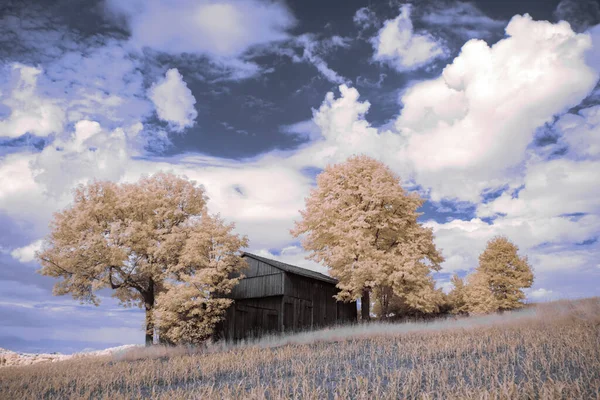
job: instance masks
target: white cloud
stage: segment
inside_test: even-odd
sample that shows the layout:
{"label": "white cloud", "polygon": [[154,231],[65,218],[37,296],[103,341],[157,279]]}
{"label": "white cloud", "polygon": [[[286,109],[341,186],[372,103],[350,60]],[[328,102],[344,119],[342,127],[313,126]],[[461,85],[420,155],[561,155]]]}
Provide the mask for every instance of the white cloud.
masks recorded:
{"label": "white cloud", "polygon": [[161,120],[169,122],[173,129],[180,132],[189,127],[194,126],[197,113],[195,106],[196,100],[191,91],[176,68],[171,68],[166,73],[165,78],[154,84],[149,91],[149,96],[156,108],[157,114]]}
{"label": "white cloud", "polygon": [[[496,235],[506,235],[519,246],[523,255],[528,255],[537,276],[548,280],[557,271],[569,272],[581,271],[599,264],[597,260],[600,248],[593,240],[600,236],[600,194],[597,183],[597,172],[600,168],[599,161],[577,161],[566,159],[557,159],[549,161],[539,160],[531,161],[524,172],[523,187],[514,199],[509,190],[489,203],[478,205],[476,212],[479,217],[499,216],[490,225],[478,218],[467,221],[456,220],[442,224],[430,221],[426,224],[434,229],[436,244],[441,248],[446,259],[442,266],[445,273],[459,270],[471,270],[477,266],[477,257],[484,249],[487,241]],[[591,244],[579,245],[591,240]]]}
{"label": "white cloud", "polygon": [[293,26],[295,21],[288,9],[281,2],[263,2],[255,0],[245,0],[235,1],[231,0],[209,1],[179,0],[174,5],[172,1],[162,0],[136,0],[124,2],[119,0],[108,0],[109,9],[126,17],[128,21],[133,43],[141,47],[147,47],[170,54],[191,53],[236,58],[253,46],[288,39],[287,30]]}
{"label": "white cloud", "polygon": [[489,36],[492,31],[500,30],[506,25],[506,21],[496,20],[489,17],[480,11],[474,4],[466,2],[457,2],[451,5],[440,3],[441,7],[430,10],[421,18],[423,22],[438,27],[447,28],[451,29],[453,33],[457,33],[468,38],[480,38]]}
{"label": "white cloud", "polygon": [[50,96],[61,101],[66,113],[68,121],[72,123],[85,119],[94,120],[110,129],[136,121],[141,121],[152,113],[152,103],[147,99],[141,60],[133,54],[134,50],[130,45],[114,40],[110,40],[84,50],[67,51],[46,64],[44,76],[40,83],[43,89]]}
{"label": "white cloud", "polygon": [[302,148],[290,157],[287,161],[298,168],[310,166],[324,168],[327,164],[341,162],[354,154],[365,154],[385,162],[397,171],[405,171],[407,167],[404,161],[398,155],[403,145],[401,137],[389,131],[379,132],[365,118],[370,106],[369,101],[359,102],[359,92],[355,89],[342,84],[339,88],[340,92],[340,97],[336,99],[333,92],[328,92],[319,110],[313,110],[313,120],[321,134],[318,139]]}
{"label": "white cloud", "polygon": [[28,245],[20,248],[15,249],[10,253],[12,257],[18,260],[23,263],[27,263],[33,261],[35,258],[35,253],[41,249],[42,245],[42,240],[36,240]]}
{"label": "white cloud", "polygon": [[552,120],[553,116],[577,104],[591,92],[598,79],[598,73],[586,64],[585,53],[593,46],[589,35],[575,34],[566,23],[554,24],[543,21],[534,21],[527,15],[513,17],[506,29],[507,37],[490,47],[482,40],[471,40],[464,45],[459,56],[445,68],[442,76],[434,80],[418,83],[406,91],[401,100],[404,106],[395,126],[408,140],[406,155],[415,167],[417,182],[432,189],[432,197],[437,200],[443,197],[454,197],[477,202],[481,190],[499,183],[511,172],[506,169],[515,166],[524,159],[526,148],[532,140],[536,128]]}
{"label": "white cloud", "polygon": [[69,137],[59,138],[50,146],[45,147],[43,151],[37,155],[31,166],[35,181],[43,186],[50,195],[61,196],[76,184],[84,183],[93,178],[101,180],[117,180],[124,174],[125,166],[133,154],[128,143],[128,138],[133,139],[142,130],[142,125],[138,123],[124,129],[118,128],[110,132],[103,130],[99,123],[94,121],[83,120],[76,123],[74,131]]}
{"label": "white cloud", "polygon": [[36,159],[37,154],[28,152],[14,153],[0,158],[0,182],[2,182],[2,190],[0,190],[0,210],[7,215],[20,226],[26,227],[29,234],[42,236],[46,234],[49,220],[52,213],[65,206],[70,199],[47,198],[44,192],[44,187],[40,185],[34,180],[31,165]]}
{"label": "white cloud", "polygon": [[371,40],[375,51],[373,58],[374,60],[387,63],[399,71],[415,69],[421,67],[437,58],[445,56],[446,51],[441,44],[428,34],[418,34],[414,32],[412,23],[410,18],[411,10],[411,5],[407,4],[401,7],[399,16],[395,19],[386,21],[376,37]]}
{"label": "white cloud", "polygon": [[65,119],[65,114],[61,106],[57,101],[48,98],[39,92],[37,86],[38,76],[42,73],[41,69],[20,64],[13,64],[10,68],[10,78],[9,87],[0,91],[0,102],[11,111],[5,119],[0,120],[0,137],[18,137],[28,133],[40,136],[47,136],[62,130]]}
{"label": "white cloud", "polygon": [[[336,47],[347,47],[347,41],[338,36],[335,36],[326,41],[319,42],[311,35],[306,34],[297,38],[295,41],[303,47],[303,54],[301,59],[312,63],[317,69],[329,82],[341,84],[347,81],[347,79],[341,76],[336,71],[332,70],[318,53],[322,50],[330,51]],[[296,61],[300,61],[300,59],[296,59]]]}
{"label": "white cloud", "polygon": [[591,158],[600,158],[600,106],[596,106],[581,110],[578,114],[567,114],[561,117],[554,126],[563,134],[564,141],[569,145],[569,152],[580,157]]}
{"label": "white cloud", "polygon": [[600,168],[600,161],[583,161],[579,162],[566,159],[557,159],[546,162],[540,162],[529,165],[522,183],[526,187],[519,192],[518,198],[513,198],[510,193],[505,192],[501,196],[489,203],[480,205],[477,210],[478,215],[482,217],[492,216],[498,213],[502,213],[517,217],[552,217],[565,214],[581,213],[600,214],[600,188],[598,184],[598,172]]}
{"label": "white cloud", "polygon": [[327,275],[329,275],[328,269],[322,265],[310,260],[305,259],[310,254],[301,247],[293,245],[282,248],[278,255],[275,254],[266,249],[261,249],[255,252],[257,255],[300,267]]}
{"label": "white cloud", "polygon": [[[293,165],[323,167],[329,163],[338,162],[357,152],[375,157],[387,163],[406,180],[413,178],[426,189],[431,189],[430,195],[435,202],[443,198],[456,198],[478,203],[483,189],[508,185],[512,190],[522,185],[521,164],[526,158],[526,148],[531,142],[537,129],[556,115],[579,103],[593,89],[599,75],[587,63],[586,54],[592,45],[589,35],[576,35],[567,25],[533,21],[529,16],[515,16],[507,27],[508,37],[490,47],[483,41],[471,40],[464,46],[460,55],[447,67],[439,78],[415,84],[404,92],[401,98],[403,108],[395,124],[398,134],[372,127],[365,118],[370,106],[368,101],[360,102],[357,89],[340,86],[340,97],[336,99],[333,93],[328,93],[321,107],[313,112],[313,120],[321,132],[320,136],[291,156],[289,160]],[[585,111],[585,117],[590,129],[596,129],[592,111]],[[594,150],[588,143],[587,150]]]}
{"label": "white cloud", "polygon": [[527,297],[534,300],[543,300],[541,299],[549,300],[555,297],[556,297],[556,293],[554,291],[545,289],[546,288],[538,288],[538,289],[531,291],[527,292]]}
{"label": "white cloud", "polygon": [[[543,274],[549,279],[556,273],[560,271],[572,272],[575,271],[584,271],[595,267],[600,269],[600,264],[598,260],[600,252],[600,246],[596,245],[594,246],[581,246],[580,248],[560,249],[560,248],[555,251],[540,251],[535,253],[530,256],[531,261],[536,267],[536,272]],[[557,282],[557,287],[561,283]]]}
{"label": "white cloud", "polygon": [[281,126],[281,132],[288,134],[295,135],[312,140],[315,140],[322,135],[321,134],[320,129],[312,119],[308,119],[310,120],[301,121],[293,124]]}
{"label": "white cloud", "polygon": [[[497,235],[505,235],[519,247],[521,255],[528,255],[535,271],[544,274],[556,269],[567,271],[580,269],[589,265],[590,256],[589,252],[597,254],[597,250],[582,249],[570,250],[572,246],[600,233],[600,217],[594,215],[585,217],[577,222],[561,217],[506,217],[496,219],[493,224],[488,224],[477,217],[469,221],[459,220],[443,223],[429,221],[424,225],[433,228],[436,246],[441,249],[446,260],[442,265],[442,272],[469,271],[477,267],[479,254],[485,249],[487,241]],[[539,246],[547,243],[565,243],[561,246],[547,249]],[[576,263],[574,255],[579,258]]]}

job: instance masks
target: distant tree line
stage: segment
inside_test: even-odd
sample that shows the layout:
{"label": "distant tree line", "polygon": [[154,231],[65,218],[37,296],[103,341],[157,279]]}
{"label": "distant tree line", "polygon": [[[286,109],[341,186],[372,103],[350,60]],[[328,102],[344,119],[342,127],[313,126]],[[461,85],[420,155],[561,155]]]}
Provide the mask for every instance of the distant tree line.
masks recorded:
{"label": "distant tree line", "polygon": [[[39,273],[61,279],[53,288],[56,295],[70,294],[76,299],[98,305],[100,301],[96,291],[106,288],[125,306],[137,306],[145,309],[146,344],[153,344],[156,335],[165,343],[200,343],[208,339],[232,302],[227,295],[241,278],[231,278],[242,272],[246,264],[239,252],[249,244],[247,238],[233,233],[234,223],[226,224],[220,216],[209,213],[204,188],[185,178],[165,173],[158,173],[134,183],[93,182],[76,188],[72,205],[54,215],[51,229],[37,258],[42,267]],[[425,201],[417,194],[404,191],[399,176],[381,162],[365,156],[352,156],[345,162],[329,166],[320,174],[291,233],[300,238],[311,259],[328,267],[331,275],[338,280],[338,301],[361,301],[361,319],[366,322],[373,315],[380,319],[433,316],[443,314],[478,314],[522,308],[525,297],[522,289],[532,286],[533,274],[526,258],[518,256],[518,248],[505,237],[497,237],[489,241],[476,270],[464,280],[455,275],[452,279],[453,289],[448,295],[436,287],[432,274],[439,270],[444,259],[434,243],[433,231],[418,222],[418,210]]]}

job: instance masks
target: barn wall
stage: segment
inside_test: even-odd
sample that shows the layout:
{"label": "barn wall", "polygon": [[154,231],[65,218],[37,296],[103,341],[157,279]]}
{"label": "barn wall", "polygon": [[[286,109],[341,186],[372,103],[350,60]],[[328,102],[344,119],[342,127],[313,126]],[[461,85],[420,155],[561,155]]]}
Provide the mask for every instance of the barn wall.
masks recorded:
{"label": "barn wall", "polygon": [[238,285],[235,286],[231,294],[231,298],[236,299],[258,298],[283,295],[283,272],[280,270],[262,262],[248,257],[245,258],[249,267],[242,272],[245,278],[241,279]]}
{"label": "barn wall", "polygon": [[226,318],[217,328],[216,338],[224,338],[228,340],[238,340],[280,331],[281,327],[280,323],[282,314],[282,296],[272,296],[263,298],[249,299],[241,299],[235,300],[233,305],[227,311]]}
{"label": "barn wall", "polygon": [[356,321],[356,302],[346,304],[337,302],[333,296],[337,294],[338,290],[333,284],[287,273],[284,278],[283,317],[283,330],[288,331],[293,331],[313,329],[334,324],[340,322]]}

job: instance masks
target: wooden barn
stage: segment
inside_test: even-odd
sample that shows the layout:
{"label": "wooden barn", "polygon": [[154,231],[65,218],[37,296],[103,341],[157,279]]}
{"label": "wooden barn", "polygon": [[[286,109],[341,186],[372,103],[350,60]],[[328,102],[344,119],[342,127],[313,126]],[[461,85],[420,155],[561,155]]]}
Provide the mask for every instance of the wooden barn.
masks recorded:
{"label": "wooden barn", "polygon": [[242,253],[248,264],[248,268],[243,273],[244,277],[229,295],[235,302],[227,311],[225,319],[217,328],[216,337],[231,340],[237,340],[268,333],[307,330],[339,323],[357,321],[357,308],[355,302],[349,303],[338,302],[333,297],[338,291],[335,279],[320,273],[248,253]]}

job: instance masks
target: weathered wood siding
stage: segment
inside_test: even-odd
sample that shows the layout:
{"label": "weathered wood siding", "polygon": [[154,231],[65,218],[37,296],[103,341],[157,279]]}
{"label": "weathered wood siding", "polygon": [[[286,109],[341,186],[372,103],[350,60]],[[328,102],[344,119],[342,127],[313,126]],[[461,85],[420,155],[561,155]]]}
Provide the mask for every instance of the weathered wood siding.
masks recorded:
{"label": "weathered wood siding", "polygon": [[337,294],[338,290],[333,284],[292,274],[285,273],[284,282],[284,322],[283,331],[292,331],[307,330],[344,322],[355,321],[357,313],[356,303],[338,303],[333,296]]}
{"label": "weathered wood siding", "polygon": [[246,338],[261,336],[267,333],[277,332],[281,332],[282,302],[282,296],[273,296],[269,297],[250,299],[241,299],[235,300],[234,304],[227,310],[226,318],[217,328],[217,338],[223,338],[229,340],[238,340]]}
{"label": "weathered wood siding", "polygon": [[281,295],[283,294],[283,271],[280,270],[260,261],[250,258],[246,258],[249,267],[241,273],[245,276],[232,291],[231,298],[236,299],[258,298]]}

